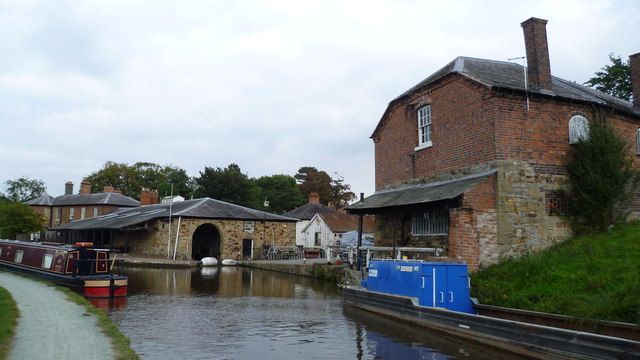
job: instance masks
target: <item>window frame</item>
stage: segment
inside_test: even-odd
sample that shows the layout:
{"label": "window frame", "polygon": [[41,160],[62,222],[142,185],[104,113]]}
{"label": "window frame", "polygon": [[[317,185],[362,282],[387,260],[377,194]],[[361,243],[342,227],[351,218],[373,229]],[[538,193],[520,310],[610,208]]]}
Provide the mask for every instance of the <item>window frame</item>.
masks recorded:
{"label": "window frame", "polygon": [[[449,210],[445,208],[434,208],[418,213],[413,214],[411,221],[411,236],[448,236],[450,232],[450,227]],[[438,231],[443,228],[444,228],[446,232]],[[419,219],[421,223],[417,223],[418,219]]]}
{"label": "window frame", "polygon": [[[51,268],[53,264],[53,255],[51,254],[44,254],[43,257],[42,261],[41,266],[43,269],[51,269]],[[45,266],[45,265],[48,261],[48,267]]]}
{"label": "window frame", "polygon": [[[589,120],[584,116],[580,114],[576,114],[571,117],[568,124],[569,140],[569,144],[573,145],[577,144],[580,140],[585,140],[589,138]],[[583,127],[584,125],[584,129],[578,129]],[[584,130],[584,134],[582,134],[582,130]]]}
{"label": "window frame", "polygon": [[75,217],[75,208],[71,207],[69,210],[69,221],[73,221]]}
{"label": "window frame", "polygon": [[432,126],[431,105],[427,104],[419,107],[416,112],[417,127],[418,133],[418,145],[414,150],[418,150],[430,147],[433,145],[432,140]]}
{"label": "window frame", "polygon": [[24,251],[22,250],[16,250],[16,251],[14,255],[14,263],[22,263]]}
{"label": "window frame", "polygon": [[86,215],[86,207],[82,207],[81,210],[80,219],[83,220],[85,219]]}

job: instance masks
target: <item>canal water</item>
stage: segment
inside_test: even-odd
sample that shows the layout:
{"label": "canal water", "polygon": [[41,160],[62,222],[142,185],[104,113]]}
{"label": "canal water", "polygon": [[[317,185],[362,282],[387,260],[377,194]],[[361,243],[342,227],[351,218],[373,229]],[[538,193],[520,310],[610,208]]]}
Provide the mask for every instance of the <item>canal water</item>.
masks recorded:
{"label": "canal water", "polygon": [[344,306],[339,289],[331,283],[263,270],[235,267],[196,269],[166,269],[126,268],[125,272],[129,277],[129,295],[125,304],[118,304],[110,309],[109,316],[130,339],[132,348],[144,359],[443,359],[515,359],[514,355],[496,352],[479,346],[432,333],[422,328]]}

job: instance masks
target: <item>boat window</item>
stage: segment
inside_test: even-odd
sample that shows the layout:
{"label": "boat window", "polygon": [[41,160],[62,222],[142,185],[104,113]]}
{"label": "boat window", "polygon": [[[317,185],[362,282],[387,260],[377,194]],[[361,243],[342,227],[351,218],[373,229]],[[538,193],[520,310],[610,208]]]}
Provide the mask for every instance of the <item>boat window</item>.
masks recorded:
{"label": "boat window", "polygon": [[21,263],[23,258],[23,251],[21,250],[16,250],[14,261],[16,263]]}
{"label": "boat window", "polygon": [[52,264],[53,256],[54,255],[49,254],[45,254],[42,261],[42,268],[46,269],[50,269]]}
{"label": "boat window", "polygon": [[0,247],[0,258],[2,254],[2,247]]}

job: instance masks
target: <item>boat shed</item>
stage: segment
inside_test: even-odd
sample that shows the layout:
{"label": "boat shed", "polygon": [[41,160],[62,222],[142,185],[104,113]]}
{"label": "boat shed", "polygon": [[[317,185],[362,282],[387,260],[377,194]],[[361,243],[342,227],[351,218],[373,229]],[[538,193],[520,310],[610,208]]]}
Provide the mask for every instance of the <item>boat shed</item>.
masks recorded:
{"label": "boat shed", "polygon": [[186,260],[199,260],[204,257],[246,259],[259,257],[262,249],[268,245],[291,246],[295,245],[295,219],[269,213],[209,198],[202,198],[164,204],[158,204],[117,210],[107,215],[85,220],[75,221],[55,228],[67,242],[90,241],[97,245],[120,249],[132,255],[171,258]]}

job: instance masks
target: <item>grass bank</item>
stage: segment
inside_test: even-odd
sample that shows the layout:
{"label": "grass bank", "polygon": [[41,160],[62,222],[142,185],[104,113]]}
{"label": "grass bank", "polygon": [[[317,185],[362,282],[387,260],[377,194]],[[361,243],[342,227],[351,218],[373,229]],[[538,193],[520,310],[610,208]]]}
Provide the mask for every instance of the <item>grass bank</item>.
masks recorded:
{"label": "grass bank", "polygon": [[0,359],[6,359],[10,352],[19,313],[17,306],[10,294],[6,289],[0,287]]}
{"label": "grass bank", "polygon": [[90,313],[97,317],[99,326],[104,334],[110,338],[112,342],[114,350],[116,354],[116,359],[123,360],[138,360],[140,359],[133,349],[130,348],[130,340],[118,330],[117,326],[113,323],[103,311],[97,308],[90,303],[82,296],[64,287],[55,287],[59,290],[65,293],[70,301],[80,305],[84,306],[88,313]]}
{"label": "grass bank", "polygon": [[567,315],[587,319],[596,319],[640,324],[640,222],[615,228],[605,234],[580,237],[572,239],[542,252],[488,267],[472,276],[472,294],[482,303],[486,304]]}

